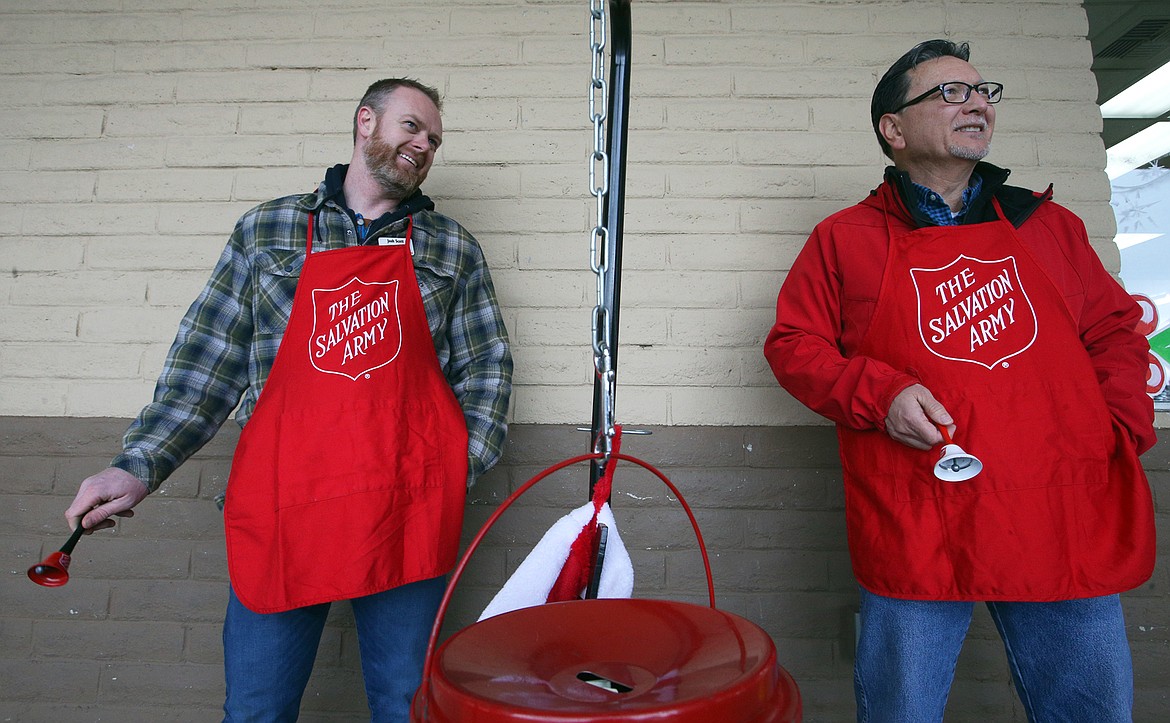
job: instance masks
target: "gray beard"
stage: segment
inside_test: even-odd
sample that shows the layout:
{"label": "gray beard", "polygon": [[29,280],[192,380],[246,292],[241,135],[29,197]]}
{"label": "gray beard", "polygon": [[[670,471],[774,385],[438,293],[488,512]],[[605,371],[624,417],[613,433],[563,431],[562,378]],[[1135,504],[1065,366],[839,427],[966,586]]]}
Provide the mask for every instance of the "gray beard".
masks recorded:
{"label": "gray beard", "polygon": [[398,152],[379,138],[375,137],[368,142],[363,151],[364,159],[372,177],[376,180],[383,191],[391,198],[406,199],[421,187],[421,179],[417,173],[413,174],[402,171],[397,165]]}
{"label": "gray beard", "polygon": [[991,148],[990,143],[981,149],[965,147],[966,146],[950,146],[947,151],[954,157],[966,160],[980,161],[990,153]]}

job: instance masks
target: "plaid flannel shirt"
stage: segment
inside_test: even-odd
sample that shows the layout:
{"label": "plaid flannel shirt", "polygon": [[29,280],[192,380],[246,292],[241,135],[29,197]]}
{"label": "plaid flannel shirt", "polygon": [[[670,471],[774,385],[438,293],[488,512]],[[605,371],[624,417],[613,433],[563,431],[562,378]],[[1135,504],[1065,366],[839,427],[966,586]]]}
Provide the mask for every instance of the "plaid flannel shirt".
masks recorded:
{"label": "plaid flannel shirt", "polygon": [[[275,199],[250,210],[239,220],[209,280],[184,317],[156,385],[153,401],[144,408],[125,434],[122,451],[111,464],[139,477],[153,491],[183,462],[209,441],[239,403],[236,419],[242,427],[250,416],[274,361],[291,309],[304,254],[309,213],[316,212],[313,252],[356,245],[358,236],[351,216],[327,195],[324,182],[316,193]],[[512,364],[507,335],[481,248],[469,232],[449,218],[433,212],[428,198],[415,196],[422,209],[413,218],[414,266],[439,363],[463,410],[468,429],[469,484],[499,460],[507,427],[506,416],[511,389]],[[381,230],[392,235],[405,235],[406,220],[402,218]]]}

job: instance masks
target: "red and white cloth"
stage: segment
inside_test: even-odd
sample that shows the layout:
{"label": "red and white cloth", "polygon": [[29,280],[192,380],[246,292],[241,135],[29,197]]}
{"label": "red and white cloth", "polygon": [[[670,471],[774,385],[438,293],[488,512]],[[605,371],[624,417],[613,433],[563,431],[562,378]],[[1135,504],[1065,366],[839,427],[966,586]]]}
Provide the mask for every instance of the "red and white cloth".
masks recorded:
{"label": "red and white cloth", "polygon": [[[590,502],[565,515],[549,529],[481,614],[480,620],[514,610],[549,603],[549,595],[568,559],[571,546],[591,520],[594,512],[594,504]],[[607,502],[597,514],[597,522],[608,526],[606,552],[599,582],[598,598],[625,598],[631,596],[633,589],[633,570],[630,557],[620,537],[610,506]]]}
{"label": "red and white cloth", "polygon": [[[525,607],[580,598],[592,575],[600,523],[608,527],[604,560],[598,583],[598,598],[625,598],[633,594],[633,564],[618,532],[616,522],[608,502],[617,461],[615,457],[606,466],[605,472],[595,485],[592,501],[565,515],[549,529],[480,616],[480,620]],[[617,454],[620,447],[620,426],[613,442],[613,454]]]}

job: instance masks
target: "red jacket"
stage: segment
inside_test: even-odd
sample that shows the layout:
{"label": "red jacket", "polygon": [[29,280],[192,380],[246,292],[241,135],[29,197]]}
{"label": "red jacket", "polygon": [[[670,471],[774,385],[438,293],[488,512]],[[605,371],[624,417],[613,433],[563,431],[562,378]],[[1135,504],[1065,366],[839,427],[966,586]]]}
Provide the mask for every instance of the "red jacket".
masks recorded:
{"label": "red jacket", "polygon": [[[1078,218],[1043,195],[1003,185],[1006,171],[980,163],[983,191],[968,207],[969,230],[909,233],[930,224],[907,206],[909,177],[894,169],[869,199],[820,223],[797,258],[779,294],[776,321],[764,350],[778,380],[796,399],[837,423],[845,484],[846,518],[855,576],[866,589],[886,596],[924,600],[1058,600],[1115,593],[1147,580],[1153,566],[1154,530],[1150,492],[1136,455],[1154,444],[1152,400],[1145,392],[1147,341],[1135,331],[1140,309],[1102,267]],[[941,399],[988,466],[977,478],[960,485],[937,481],[929,471],[937,456],[899,444],[886,436],[883,424],[894,396],[920,381]],[[942,279],[961,258],[972,280],[1003,262],[1006,288],[1019,296],[978,321],[980,330],[1010,306],[1020,313],[989,337],[980,337],[956,315],[958,348],[923,333],[921,312],[938,313],[937,303],[949,286],[923,300],[916,275]],[[946,319],[960,307],[958,274]],[[1012,225],[996,220],[992,195]],[[1045,330],[1037,342],[1037,322]]]}
{"label": "red jacket", "polygon": [[[832,215],[818,224],[788,274],[777,300],[777,321],[766,338],[764,354],[781,386],[806,406],[838,424],[854,429],[883,429],[891,400],[905,388],[920,381],[914,375],[853,352],[866,331],[877,300],[887,251],[888,233],[880,193],[892,210],[895,231],[926,225],[908,211],[900,186],[908,182],[904,174],[891,168],[884,183],[861,203]],[[976,168],[984,180],[983,194],[969,208],[967,222],[986,221],[991,193],[997,195],[1019,235],[1040,260],[1046,261],[1052,280],[1062,292],[1094,366],[1112,416],[1129,434],[1139,455],[1155,444],[1152,403],[1145,391],[1148,341],[1134,330],[1141,310],[1104,268],[1089,243],[1083,222],[1071,212],[1051,200],[1051,190],[1038,194],[1002,184],[1008,172],[982,162]]]}

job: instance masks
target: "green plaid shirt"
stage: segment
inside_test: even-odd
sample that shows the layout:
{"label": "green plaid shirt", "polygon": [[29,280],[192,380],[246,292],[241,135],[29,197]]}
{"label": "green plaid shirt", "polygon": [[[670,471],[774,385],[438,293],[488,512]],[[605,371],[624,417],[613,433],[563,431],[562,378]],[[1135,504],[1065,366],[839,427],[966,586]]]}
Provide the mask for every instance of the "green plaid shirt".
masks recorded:
{"label": "green plaid shirt", "polygon": [[[236,419],[242,427],[250,416],[272,366],[288,319],[302,264],[309,212],[316,212],[313,252],[356,245],[358,236],[351,216],[327,194],[324,182],[316,193],[281,198],[260,205],[241,216],[206,286],[184,316],[157,383],[153,401],[144,408],[125,434],[122,452],[112,464],[135,475],[154,490],[187,458],[208,442],[239,403]],[[453,220],[434,212],[428,198],[420,194],[412,198],[414,266],[439,363],[463,410],[469,433],[469,484],[498,461],[506,432],[506,415],[511,389],[512,363],[506,331],[482,251],[473,236]],[[405,236],[405,217],[384,227],[381,234]]]}

